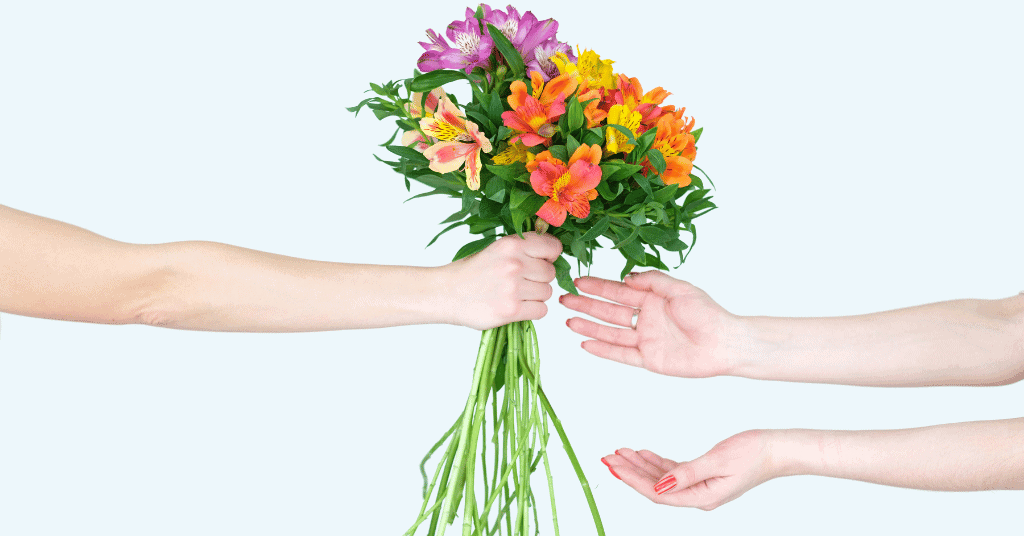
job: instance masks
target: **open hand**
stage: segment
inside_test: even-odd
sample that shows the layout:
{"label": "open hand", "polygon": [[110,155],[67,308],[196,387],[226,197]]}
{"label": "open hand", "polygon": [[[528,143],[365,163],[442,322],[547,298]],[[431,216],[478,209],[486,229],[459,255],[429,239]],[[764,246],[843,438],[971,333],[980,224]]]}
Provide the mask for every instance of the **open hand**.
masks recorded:
{"label": "open hand", "polygon": [[602,459],[616,477],[655,503],[668,505],[712,510],[740,496],[750,489],[780,475],[772,461],[768,438],[769,431],[754,430],[741,433],[724,440],[704,455],[690,462],[678,463],[646,450],[636,451],[624,448]]}
{"label": "open hand", "polygon": [[[594,355],[667,375],[686,377],[708,377],[727,373],[730,368],[735,346],[733,341],[741,331],[738,320],[697,287],[657,271],[627,276],[624,283],[591,277],[582,277],[575,282],[579,290],[612,301],[608,302],[585,296],[563,295],[559,301],[566,307],[623,328],[611,327],[578,317],[570,318],[567,325],[575,332],[593,339],[582,342],[583,349]],[[636,329],[630,329],[633,313],[639,308]]]}

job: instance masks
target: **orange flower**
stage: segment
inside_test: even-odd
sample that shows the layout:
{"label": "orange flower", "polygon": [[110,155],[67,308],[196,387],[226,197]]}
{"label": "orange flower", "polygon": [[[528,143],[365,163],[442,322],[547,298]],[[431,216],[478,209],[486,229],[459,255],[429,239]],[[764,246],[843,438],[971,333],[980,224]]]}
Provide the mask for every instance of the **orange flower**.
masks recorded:
{"label": "orange flower", "polygon": [[617,92],[611,97],[615,104],[621,104],[641,114],[641,127],[637,133],[641,134],[653,127],[657,120],[663,113],[664,109],[658,106],[671,94],[659,86],[645,94],[640,83],[637,78],[630,78],[620,73],[616,84]]}
{"label": "orange flower", "polygon": [[438,173],[446,173],[456,171],[465,166],[467,186],[472,190],[478,190],[480,186],[482,164],[480,155],[481,151],[488,153],[492,150],[492,145],[476,124],[467,120],[464,114],[445,96],[441,96],[436,113],[420,120],[420,129],[427,135],[439,141],[424,150],[423,155],[430,161],[429,168]]}
{"label": "orange flower", "polygon": [[554,227],[564,224],[567,213],[579,218],[586,218],[590,211],[590,201],[597,197],[596,187],[601,180],[601,170],[599,166],[601,155],[600,145],[581,145],[573,154],[567,166],[553,157],[546,151],[537,156],[535,169],[531,174],[531,185],[537,194],[550,197],[538,211],[536,215]]}
{"label": "orange flower", "polygon": [[[690,133],[695,121],[691,118],[683,118],[684,108],[661,116],[658,120],[656,126],[657,131],[651,148],[659,150],[666,159],[666,171],[660,176],[665,184],[677,184],[681,187],[687,186],[691,183],[690,175],[696,154],[695,137]],[[646,159],[643,171],[645,175],[654,168]]]}
{"label": "orange flower", "polygon": [[533,71],[531,75],[532,95],[528,94],[526,84],[520,80],[515,81],[510,85],[511,93],[507,100],[513,111],[507,111],[502,114],[504,125],[518,133],[509,140],[510,145],[520,140],[526,147],[532,147],[542,143],[549,144],[556,130],[554,124],[565,111],[565,99],[576,92],[577,82],[574,76],[562,75],[554,78],[545,84],[540,73]]}

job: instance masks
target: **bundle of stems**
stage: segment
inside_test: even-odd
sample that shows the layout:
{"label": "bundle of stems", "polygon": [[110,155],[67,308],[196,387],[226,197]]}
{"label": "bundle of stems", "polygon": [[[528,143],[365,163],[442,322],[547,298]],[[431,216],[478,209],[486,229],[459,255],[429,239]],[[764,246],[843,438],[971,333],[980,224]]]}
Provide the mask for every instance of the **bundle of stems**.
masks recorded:
{"label": "bundle of stems", "polygon": [[[428,452],[420,467],[423,478],[423,503],[416,521],[405,534],[411,536],[429,520],[427,536],[442,536],[447,526],[454,523],[461,505],[462,536],[490,536],[495,534],[526,536],[530,534],[532,516],[535,533],[539,535],[540,525],[536,499],[531,487],[531,476],[543,461],[549,492],[554,535],[559,535],[553,481],[547,451],[550,423],[558,435],[584,491],[599,536],[604,536],[603,526],[589,485],[559,420],[541,387],[539,375],[539,345],[533,322],[523,321],[483,331],[469,396],[464,411],[452,426]],[[447,442],[447,445],[429,484],[425,467],[430,457]],[[488,472],[487,443],[492,443],[490,476]]]}

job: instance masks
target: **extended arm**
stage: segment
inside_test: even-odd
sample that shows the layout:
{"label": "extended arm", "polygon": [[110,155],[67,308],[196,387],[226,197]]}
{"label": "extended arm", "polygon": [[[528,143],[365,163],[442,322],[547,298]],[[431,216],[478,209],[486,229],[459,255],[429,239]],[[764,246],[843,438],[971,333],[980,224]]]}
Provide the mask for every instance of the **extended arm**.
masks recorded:
{"label": "extended arm", "polygon": [[481,329],[517,320],[541,318],[547,311],[543,301],[550,297],[554,270],[551,263],[561,251],[560,243],[550,236],[507,237],[475,256],[438,268],[362,265],[306,260],[210,242],[186,242],[152,245],[140,245],[117,242],[75,226],[0,206],[0,311],[35,317],[113,324],[139,323],[190,330],[272,332],[316,331],[430,323],[453,323]]}
{"label": "extended arm", "polygon": [[621,449],[603,459],[613,474],[655,503],[711,510],[736,498],[752,488],[774,478],[797,475],[814,475],[857,480],[885,485],[939,491],[1024,490],[1024,418],[1004,420],[960,423],[901,430],[869,431],[754,430],[735,435],[721,442],[704,455],[689,462],[677,463],[646,450]]}
{"label": "extended arm", "polygon": [[729,313],[698,288],[655,271],[630,277],[623,283],[584,277],[577,284],[581,290],[613,301],[606,302],[583,296],[562,296],[565,306],[619,326],[628,327],[635,306],[641,309],[636,330],[604,326],[582,318],[570,319],[571,329],[595,340],[584,341],[583,348],[595,355],[646,368],[659,373],[687,377],[732,375],[758,379],[880,386],[971,385],[1001,385],[1015,382],[1024,377],[1024,294],[998,300],[956,300],[865,315],[830,318],[740,317]]}

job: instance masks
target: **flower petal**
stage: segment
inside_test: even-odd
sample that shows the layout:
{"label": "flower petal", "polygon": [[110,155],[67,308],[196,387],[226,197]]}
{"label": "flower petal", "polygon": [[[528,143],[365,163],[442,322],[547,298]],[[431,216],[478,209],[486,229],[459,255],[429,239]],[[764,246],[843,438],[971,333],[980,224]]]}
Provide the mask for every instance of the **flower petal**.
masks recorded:
{"label": "flower petal", "polygon": [[429,168],[434,171],[440,173],[446,173],[458,170],[465,161],[468,154],[479,147],[475,144],[464,143],[452,141],[443,141],[433,145],[424,151],[424,156],[430,160]]}
{"label": "flower petal", "polygon": [[[560,226],[564,223],[566,216],[566,209],[562,207],[559,203],[549,199],[537,212],[537,216],[544,220],[549,224],[555,226]],[[589,212],[589,202],[588,204],[588,214]]]}
{"label": "flower petal", "polygon": [[465,168],[467,185],[470,190],[479,190],[481,177],[480,176],[481,168],[480,149],[478,148],[468,154],[465,161]]}

